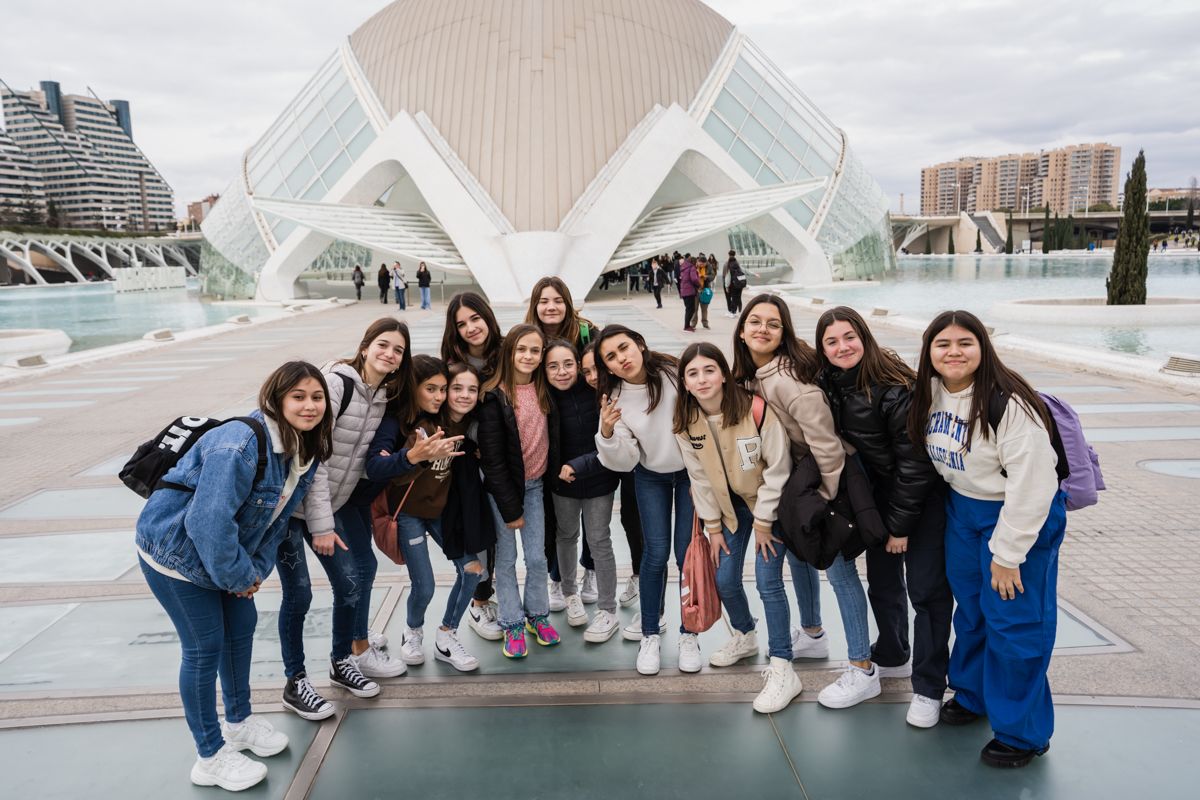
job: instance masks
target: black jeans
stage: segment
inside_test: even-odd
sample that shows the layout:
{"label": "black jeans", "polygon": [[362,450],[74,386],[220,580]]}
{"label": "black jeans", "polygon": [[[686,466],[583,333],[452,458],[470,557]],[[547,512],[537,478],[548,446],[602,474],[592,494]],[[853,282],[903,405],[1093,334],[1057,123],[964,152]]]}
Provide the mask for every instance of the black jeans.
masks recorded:
{"label": "black jeans", "polygon": [[631,555],[632,574],[636,576],[640,575],[640,567],[642,558],[643,542],[642,528],[634,486],[633,472],[621,473],[619,493],[621,506],[620,511],[621,524],[624,530]]}
{"label": "black jeans", "polygon": [[656,301],[657,307],[661,309],[663,307],[662,304],[661,294],[662,288],[661,286],[655,286],[652,291]]}
{"label": "black jeans", "polygon": [[[909,537],[907,553],[888,554],[882,544],[866,551],[868,596],[880,635],[872,647],[872,660],[884,666],[896,666],[906,663],[911,653],[913,664],[912,686],[915,693],[940,700],[946,688],[949,662],[949,645],[954,601],[946,575],[945,546],[945,490],[938,488],[927,500],[917,525]],[[908,632],[908,603],[910,599],[915,611],[912,646],[910,651]]]}
{"label": "black jeans", "polygon": [[688,328],[692,327],[692,323],[696,313],[697,295],[692,295],[687,297],[682,297],[685,307],[684,328]]}
{"label": "black jeans", "polygon": [[380,287],[380,302],[384,304],[388,302],[389,287],[381,285]]}
{"label": "black jeans", "polygon": [[744,289],[744,284],[740,284],[736,286],[730,286],[727,292],[726,296],[729,312],[735,314],[740,314],[742,307],[742,293]]}

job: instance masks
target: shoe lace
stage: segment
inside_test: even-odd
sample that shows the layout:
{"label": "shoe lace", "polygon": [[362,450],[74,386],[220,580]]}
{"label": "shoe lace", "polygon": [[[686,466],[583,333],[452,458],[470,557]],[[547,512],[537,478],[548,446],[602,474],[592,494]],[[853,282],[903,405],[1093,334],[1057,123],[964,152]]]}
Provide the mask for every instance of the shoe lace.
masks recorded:
{"label": "shoe lace", "polygon": [[315,707],[323,704],[324,699],[314,688],[307,677],[303,677],[296,680],[295,685],[298,694],[305,705]]}
{"label": "shoe lace", "polygon": [[488,622],[494,623],[497,622],[497,611],[495,605],[488,603],[483,606],[482,613],[483,618]]}
{"label": "shoe lace", "polygon": [[463,657],[469,657],[470,655],[464,646],[458,638],[456,631],[449,631],[447,635],[447,648],[453,655]]}
{"label": "shoe lace", "polygon": [[685,650],[692,651],[692,650],[699,651],[698,640],[696,636],[692,634],[686,634],[680,637],[680,647]]}
{"label": "shoe lace", "polygon": [[338,662],[343,677],[347,680],[357,685],[365,684],[367,680],[351,657]]}
{"label": "shoe lace", "polygon": [[547,615],[537,615],[532,618],[533,626],[540,631],[544,627],[551,627]]}

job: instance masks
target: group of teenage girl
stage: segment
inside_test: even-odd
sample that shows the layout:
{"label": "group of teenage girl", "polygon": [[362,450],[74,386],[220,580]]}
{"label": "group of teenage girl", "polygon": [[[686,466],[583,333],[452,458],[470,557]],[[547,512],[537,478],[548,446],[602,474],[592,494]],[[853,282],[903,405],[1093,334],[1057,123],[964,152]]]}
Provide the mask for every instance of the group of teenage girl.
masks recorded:
{"label": "group of teenage girl", "polygon": [[[876,341],[860,314],[841,306],[820,316],[811,347],[797,334],[786,301],[764,293],[747,303],[735,326],[732,364],[713,343],[691,343],[679,357],[651,350],[639,332],[615,323],[600,330],[578,314],[565,283],[546,277],[535,286],[525,321],[503,335],[484,297],[464,292],[450,301],[440,357],[412,354],[406,324],[387,317],[369,326],[351,357],[320,370],[307,362],[287,362],[266,380],[253,415],[268,431],[267,464],[256,481],[257,433],[236,419],[206,433],[166,476],[138,519],[136,542],[142,573],[178,631],[182,649],[179,692],[198,753],[191,781],[238,791],[262,781],[267,767],[241,752],[267,757],[286,749],[288,737],[250,710],[249,666],[256,614],[253,596],[276,566],[283,586],[278,631],[286,676],[282,705],[307,719],[322,720],[336,711],[306,676],[302,632],[312,598],[306,548],[314,553],[333,589],[330,683],[360,698],[380,694],[376,678],[393,678],[426,659],[425,616],[435,593],[429,538],[456,568],[431,650],[433,657],[465,673],[480,664],[458,633],[461,621],[515,660],[561,641],[549,614],[560,609],[593,645],[621,636],[640,642],[635,667],[644,676],[660,672],[669,560],[682,568],[696,515],[708,538],[731,637],[706,660],[716,668],[759,657],[756,625],[741,578],[749,554],[765,618],[769,664],[752,707],[763,714],[783,710],[803,689],[792,660],[828,658],[830,650],[821,615],[819,572],[786,547],[777,514],[795,464],[810,457],[820,474],[820,497],[834,499],[848,460],[856,458],[871,482],[889,537],[865,550],[866,590],[857,571],[864,546],[841,551],[826,570],[847,640],[847,668],[817,696],[825,708],[846,708],[881,694],[881,677],[911,677],[910,726],[967,725],[986,716],[995,735],[980,754],[988,765],[1023,766],[1048,749],[1054,719],[1047,670],[1054,639],[1058,550],[1065,528],[1065,497],[1058,487],[1049,413],[1027,381],[1001,363],[980,320],[965,311],[943,312],[926,329],[916,371]],[[372,530],[393,521],[411,583],[400,643],[368,628],[377,563]],[[620,595],[610,524],[618,491],[633,573]],[[704,666],[698,636],[679,626],[677,667],[695,673]],[[788,562],[800,623],[794,627],[782,572]],[[616,609],[638,602],[633,623],[621,629]],[[226,714],[221,722],[212,701],[218,674]],[[916,611],[910,641],[908,603]],[[879,634],[869,639],[869,611]],[[518,550],[526,570],[518,582]]]}

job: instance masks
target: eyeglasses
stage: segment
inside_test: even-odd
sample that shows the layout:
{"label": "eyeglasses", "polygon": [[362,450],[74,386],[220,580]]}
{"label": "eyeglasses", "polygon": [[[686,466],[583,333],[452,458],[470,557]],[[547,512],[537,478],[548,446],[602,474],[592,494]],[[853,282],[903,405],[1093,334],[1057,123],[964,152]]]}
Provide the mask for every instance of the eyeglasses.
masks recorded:
{"label": "eyeglasses", "polygon": [[751,317],[745,321],[745,329],[759,329],[764,327],[771,332],[779,332],[783,330],[783,326],[781,322],[772,320],[766,322],[756,317]]}

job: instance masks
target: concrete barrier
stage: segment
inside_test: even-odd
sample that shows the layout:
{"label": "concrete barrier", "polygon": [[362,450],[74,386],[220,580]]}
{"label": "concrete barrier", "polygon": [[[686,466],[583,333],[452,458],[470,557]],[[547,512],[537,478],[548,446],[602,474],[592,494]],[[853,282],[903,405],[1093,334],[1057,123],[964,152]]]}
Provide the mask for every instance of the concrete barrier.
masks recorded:
{"label": "concrete barrier", "polygon": [[1034,298],[996,303],[991,307],[989,316],[1008,321],[1053,324],[1100,326],[1152,326],[1200,324],[1200,298],[1174,297],[1149,297],[1145,305],[1108,306],[1104,297],[1081,297],[1077,298]]}

